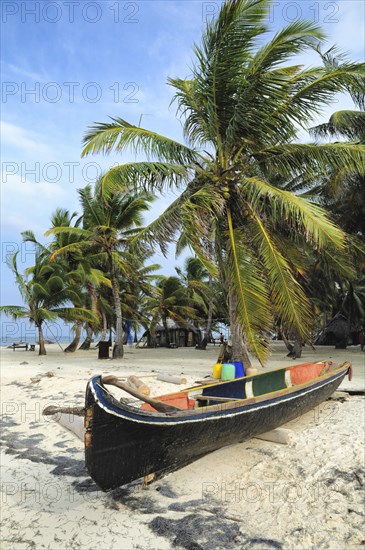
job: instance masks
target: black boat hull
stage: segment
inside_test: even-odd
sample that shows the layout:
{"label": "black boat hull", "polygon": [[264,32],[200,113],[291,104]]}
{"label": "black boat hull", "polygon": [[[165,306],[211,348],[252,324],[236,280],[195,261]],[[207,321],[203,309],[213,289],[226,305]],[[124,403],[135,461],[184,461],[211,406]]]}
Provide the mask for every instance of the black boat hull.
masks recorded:
{"label": "black boat hull", "polygon": [[97,377],[89,382],[86,393],[86,419],[85,456],[88,473],[102,490],[110,490],[152,473],[161,474],[176,470],[221,447],[243,441],[275,428],[311,410],[330,396],[339,386],[348,371],[345,370],[313,385],[286,395],[281,395],[257,404],[245,405],[232,409],[224,405],[218,408],[219,412],[184,417],[176,419],[157,414],[150,418],[123,410],[120,405],[103,387]]}

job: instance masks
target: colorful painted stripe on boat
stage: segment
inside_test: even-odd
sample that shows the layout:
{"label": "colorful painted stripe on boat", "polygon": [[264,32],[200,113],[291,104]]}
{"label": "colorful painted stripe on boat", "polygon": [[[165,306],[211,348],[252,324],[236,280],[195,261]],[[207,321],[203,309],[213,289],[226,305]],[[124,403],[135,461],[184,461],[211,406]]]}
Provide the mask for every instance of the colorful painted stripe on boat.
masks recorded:
{"label": "colorful painted stripe on boat", "polygon": [[[245,377],[246,391],[246,397],[255,397],[285,389],[289,387],[303,384],[319,377],[327,372],[330,367],[329,363],[319,362],[321,363],[310,363],[292,366],[285,369],[281,369],[270,371],[251,377]],[[250,390],[248,390],[248,384],[250,384]]]}
{"label": "colorful painted stripe on boat", "polygon": [[292,385],[299,385],[305,383],[322,375],[326,373],[330,369],[331,363],[329,362],[322,362],[318,363],[310,363],[292,366],[287,368],[290,373],[290,377]]}
{"label": "colorful painted stripe on boat", "polygon": [[[241,399],[259,396],[281,390],[308,382],[328,372],[331,362],[318,362],[295,365],[285,368],[264,372],[251,376],[244,377],[230,381],[223,381],[214,385],[205,386],[201,389],[203,396],[222,397],[227,397]],[[181,393],[189,393],[194,392],[195,388],[187,388]]]}

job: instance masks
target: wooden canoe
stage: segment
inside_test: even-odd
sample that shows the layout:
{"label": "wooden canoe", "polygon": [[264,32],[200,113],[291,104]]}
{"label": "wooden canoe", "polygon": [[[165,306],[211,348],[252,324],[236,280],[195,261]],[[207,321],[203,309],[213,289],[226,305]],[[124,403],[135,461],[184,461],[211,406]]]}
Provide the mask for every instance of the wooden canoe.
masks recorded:
{"label": "wooden canoe", "polygon": [[329,397],[338,387],[347,374],[351,375],[351,364],[334,365],[330,362],[318,362],[292,366],[206,386],[195,387],[171,394],[155,398],[174,407],[171,412],[157,412],[152,405],[119,401],[110,393],[102,376],[94,376],[88,383],[86,391],[85,416],[85,455],[87,472],[102,490],[109,490],[153,473],[160,475],[173,471],[221,447],[243,441],[273,429],[305,413]]}

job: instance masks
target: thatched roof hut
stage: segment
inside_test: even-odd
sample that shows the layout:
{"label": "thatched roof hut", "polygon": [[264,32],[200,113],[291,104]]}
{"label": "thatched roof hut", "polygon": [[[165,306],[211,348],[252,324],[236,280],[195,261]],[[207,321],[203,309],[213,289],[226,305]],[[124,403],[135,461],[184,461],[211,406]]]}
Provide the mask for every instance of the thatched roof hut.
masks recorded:
{"label": "thatched roof hut", "polygon": [[152,347],[156,346],[163,347],[167,345],[167,339],[171,345],[178,347],[194,347],[201,342],[202,337],[201,330],[196,327],[187,321],[185,325],[180,324],[168,318],[167,322],[168,332],[168,340],[167,338],[165,329],[162,324],[158,324],[155,329],[154,339],[147,331],[142,338],[147,338],[147,346]]}

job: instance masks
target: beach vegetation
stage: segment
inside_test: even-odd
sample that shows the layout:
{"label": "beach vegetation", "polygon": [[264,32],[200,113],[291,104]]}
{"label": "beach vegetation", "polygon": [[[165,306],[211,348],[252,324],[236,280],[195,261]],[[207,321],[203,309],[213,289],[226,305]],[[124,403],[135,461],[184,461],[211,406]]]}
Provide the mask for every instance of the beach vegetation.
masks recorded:
{"label": "beach vegetation", "polygon": [[25,270],[24,274],[19,272],[17,259],[18,253],[9,256],[7,262],[14,275],[20,293],[25,306],[14,305],[0,306],[0,311],[14,319],[28,319],[38,329],[39,355],[46,355],[45,341],[43,331],[45,324],[61,319],[67,322],[95,322],[95,317],[93,313],[82,307],[69,307],[69,303],[79,304],[78,289],[73,285],[68,284],[61,267],[58,263],[50,264],[49,259],[49,252],[44,246],[38,246],[35,255],[35,264]]}
{"label": "beach vegetation", "polygon": [[51,258],[77,253],[90,258],[101,266],[107,274],[110,284],[113,306],[113,315],[115,322],[115,341],[113,349],[113,358],[123,358],[123,323],[121,291],[119,280],[119,275],[130,276],[134,273],[133,260],[133,253],[130,247],[130,241],[137,234],[141,227],[143,213],[148,209],[153,198],[151,194],[143,190],[130,194],[112,193],[107,196],[102,193],[101,179],[93,187],[89,185],[78,191],[83,210],[82,219],[82,227],[62,225],[48,230],[45,235],[71,235],[71,241],[53,251]]}
{"label": "beach vegetation", "polygon": [[[329,248],[339,258],[347,256],[349,243],[344,232],[317,202],[308,197],[280,188],[277,182],[298,179],[309,182],[332,171],[350,174],[359,170],[364,158],[364,145],[351,141],[324,143],[299,141],[299,130],[307,130],[336,95],[349,89],[355,81],[364,82],[365,65],[347,60],[336,66],[326,63],[318,53],[318,66],[305,67],[295,58],[307,51],[315,51],[326,36],[316,23],[303,20],[295,21],[268,38],[268,17],[271,3],[267,0],[226,0],[217,17],[207,22],[200,42],[194,45],[194,60],[188,78],[168,78],[168,84],[174,89],[174,99],[184,132],[185,144],[117,117],[91,126],[85,136],[83,155],[133,152],[145,155],[145,160],[124,163],[110,169],[100,181],[101,193],[106,197],[135,189],[156,192],[172,189],[180,193],[164,213],[135,236],[134,243],[141,240],[165,249],[180,233],[211,275],[218,276],[226,294],[232,345],[232,358],[250,364],[248,350],[264,363],[268,357],[269,344],[267,336],[278,317],[303,342],[309,338],[313,315],[310,299],[296,274],[306,275],[300,243],[319,253]],[[207,253],[207,242],[212,253]]]}

